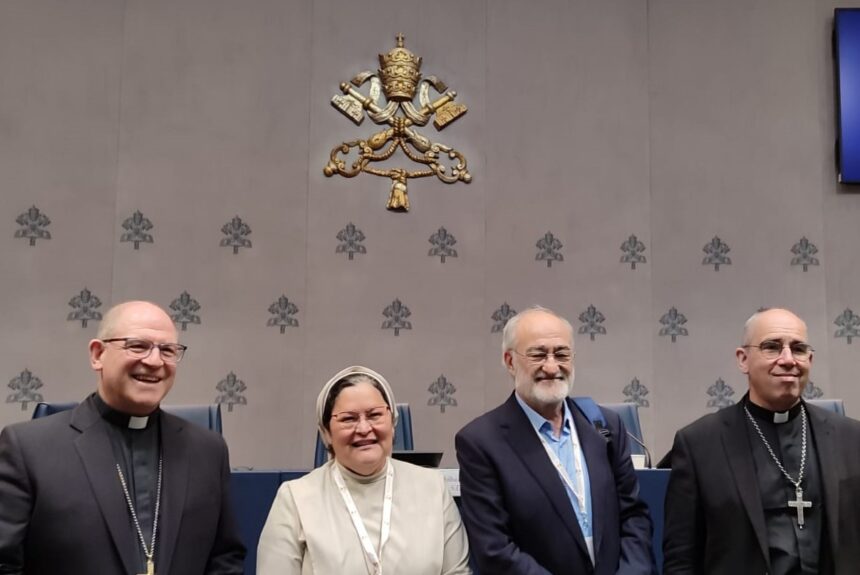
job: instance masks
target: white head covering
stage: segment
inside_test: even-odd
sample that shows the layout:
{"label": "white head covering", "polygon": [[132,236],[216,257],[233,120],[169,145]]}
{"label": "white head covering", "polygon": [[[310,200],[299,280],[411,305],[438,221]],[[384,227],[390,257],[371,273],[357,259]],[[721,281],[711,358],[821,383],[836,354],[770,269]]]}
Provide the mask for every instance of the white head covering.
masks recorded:
{"label": "white head covering", "polygon": [[396,428],[398,413],[395,400],[390,386],[386,379],[378,373],[366,367],[360,366],[351,366],[342,370],[333,376],[323,387],[316,401],[316,409],[318,425],[320,435],[327,447],[330,445],[327,439],[328,432],[326,429],[323,421],[325,405],[333,386],[341,380],[351,375],[364,375],[379,383],[383,389],[386,402],[390,407],[392,418],[392,425]]}

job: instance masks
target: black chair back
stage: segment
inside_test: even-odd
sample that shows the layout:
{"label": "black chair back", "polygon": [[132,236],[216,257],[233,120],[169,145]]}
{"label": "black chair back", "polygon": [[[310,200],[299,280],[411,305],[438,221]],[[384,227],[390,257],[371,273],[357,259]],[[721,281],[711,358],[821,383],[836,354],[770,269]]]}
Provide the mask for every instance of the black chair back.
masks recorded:
{"label": "black chair back", "polygon": [[[216,432],[222,435],[222,421],[220,403],[211,405],[189,405],[161,406],[162,410],[166,412]],[[77,402],[61,403],[55,403],[39,402],[34,409],[32,420],[75,408],[78,404]]]}

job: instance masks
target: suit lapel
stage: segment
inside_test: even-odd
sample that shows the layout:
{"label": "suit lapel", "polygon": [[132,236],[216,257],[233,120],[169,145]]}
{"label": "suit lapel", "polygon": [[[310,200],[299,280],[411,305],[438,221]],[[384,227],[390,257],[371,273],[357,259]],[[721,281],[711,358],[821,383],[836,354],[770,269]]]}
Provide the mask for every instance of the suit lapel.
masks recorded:
{"label": "suit lapel", "polygon": [[70,425],[82,434],[73,442],[82,462],[95,499],[104,518],[118,554],[127,573],[137,573],[133,558],[137,557],[136,538],[130,523],[127,505],[116,470],[116,462],[104,422],[88,400],[75,408]]}
{"label": "suit lapel", "polygon": [[752,525],[762,554],[770,571],[769,550],[764,514],[756,476],[748,431],[742,403],[738,403],[734,406],[723,409],[719,414],[723,425],[721,436],[723,447],[731,472],[738,493]]}
{"label": "suit lapel", "polygon": [[841,453],[835,442],[833,421],[830,414],[823,410],[816,409],[805,405],[808,414],[820,470],[819,475],[823,483],[823,505],[826,516],[829,539],[834,556],[837,556],[838,544],[839,506],[839,478],[842,474],[834,471],[840,468],[842,461],[842,457],[834,457],[834,454]]}
{"label": "suit lapel", "polygon": [[555,511],[586,557],[588,553],[585,541],[561,478],[549,459],[542,444],[530,422],[512,394],[504,405],[504,420],[501,426],[501,432],[515,453],[522,461],[537,483],[545,493]]}
{"label": "suit lapel", "polygon": [[157,573],[171,573],[171,565],[185,504],[189,470],[187,450],[183,437],[187,423],[175,416],[161,412],[161,449],[163,460],[163,488],[157,549]]}
{"label": "suit lapel", "polygon": [[[609,517],[608,498],[595,493],[595,487],[605,482],[605,468],[602,463],[607,460],[607,441],[594,427],[573,403],[571,399],[567,399],[568,408],[573,418],[586,465],[591,491],[592,515],[592,531],[594,539],[595,562],[599,555],[599,551],[603,538],[603,522],[601,518]],[[614,485],[614,477],[610,482]]]}

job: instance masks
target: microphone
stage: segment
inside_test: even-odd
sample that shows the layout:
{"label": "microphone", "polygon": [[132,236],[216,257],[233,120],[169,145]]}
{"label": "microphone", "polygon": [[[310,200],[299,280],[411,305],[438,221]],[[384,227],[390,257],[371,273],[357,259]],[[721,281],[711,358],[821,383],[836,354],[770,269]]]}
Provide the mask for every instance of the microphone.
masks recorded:
{"label": "microphone", "polygon": [[651,468],[651,455],[649,450],[645,444],[638,438],[634,435],[628,431],[626,431],[626,435],[631,439],[645,451],[645,467],[649,469]]}
{"label": "microphone", "polygon": [[593,424],[594,427],[607,443],[611,443],[611,432],[608,428],[603,425],[601,421],[594,421]]}
{"label": "microphone", "polygon": [[[625,429],[625,434],[638,445],[641,446],[645,453],[645,467],[650,469],[652,460],[650,451],[643,442],[629,431]],[[598,421],[594,421],[593,424],[594,428],[601,434],[605,441],[611,442],[611,432],[608,428],[603,426],[602,422]]]}

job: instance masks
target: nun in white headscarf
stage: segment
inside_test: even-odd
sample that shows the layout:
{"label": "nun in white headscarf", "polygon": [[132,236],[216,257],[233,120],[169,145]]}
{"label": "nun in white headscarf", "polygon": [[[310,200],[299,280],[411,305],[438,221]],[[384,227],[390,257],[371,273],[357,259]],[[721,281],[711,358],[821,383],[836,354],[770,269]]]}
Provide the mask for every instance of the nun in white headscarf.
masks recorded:
{"label": "nun in white headscarf", "polygon": [[257,561],[257,575],[399,575],[469,575],[467,538],[456,506],[439,472],[390,459],[397,413],[392,389],[383,376],[365,367],[353,366],[340,371],[325,384],[317,399],[316,410],[319,429],[330,455],[329,462],[300,479],[284,483],[279,489],[259,541]]}

